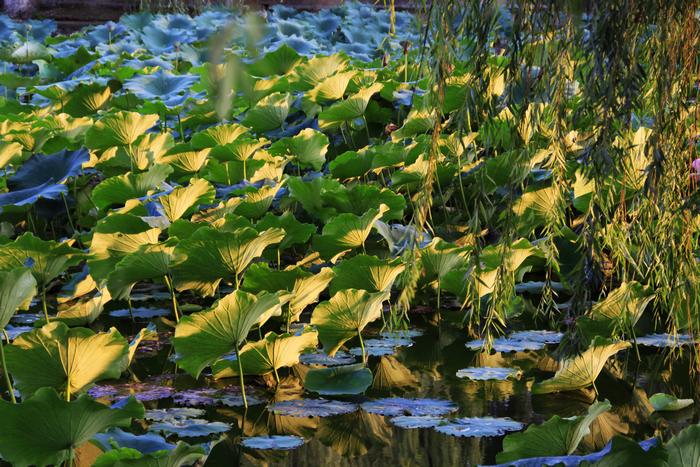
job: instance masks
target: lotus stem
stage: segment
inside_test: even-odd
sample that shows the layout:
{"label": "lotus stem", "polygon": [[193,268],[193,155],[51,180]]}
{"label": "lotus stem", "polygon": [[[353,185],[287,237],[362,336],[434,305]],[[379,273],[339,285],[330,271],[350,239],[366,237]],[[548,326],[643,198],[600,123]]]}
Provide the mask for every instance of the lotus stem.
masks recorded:
{"label": "lotus stem", "polygon": [[244,382],[244,377],[242,365],[240,357],[239,352],[238,342],[236,342],[235,347],[235,354],[237,362],[238,368],[240,385],[243,402],[246,409],[248,408],[248,406],[245,389]]}
{"label": "lotus stem", "polygon": [[70,390],[71,384],[71,380],[70,373],[69,371],[67,375],[66,390],[66,401],[69,402],[70,402],[71,398],[71,388]]}
{"label": "lotus stem", "polygon": [[128,309],[131,321],[134,322],[133,308],[131,299],[130,294],[127,298],[127,301]]}
{"label": "lotus stem", "polygon": [[46,286],[42,285],[41,295],[43,312],[45,316],[46,322],[49,323],[50,321],[48,311],[46,293]]}
{"label": "lotus stem", "polygon": [[364,124],[367,139],[367,143],[369,146],[370,142],[370,136],[369,132],[368,125],[365,115],[363,113],[362,117]]}
{"label": "lotus stem", "polygon": [[277,387],[280,383],[280,379],[278,373],[277,368],[273,366],[273,371]]}
{"label": "lotus stem", "polygon": [[168,274],[164,275],[164,280],[169,290],[172,302],[173,311],[175,316],[176,322],[179,323],[180,318],[179,313],[177,299],[172,281],[172,280]]}
{"label": "lotus stem", "polygon": [[[1,338],[0,341],[0,359],[5,380],[6,385],[10,394],[10,397],[13,404],[17,404],[16,398],[14,392],[11,379],[7,368],[4,350],[4,345]],[[6,331],[3,328],[3,333],[6,340],[9,345],[9,337]]]}
{"label": "lotus stem", "polygon": [[67,201],[66,197],[64,193],[60,193],[63,201],[67,216],[69,224],[74,235],[77,231],[73,222],[72,219]]}
{"label": "lotus stem", "polygon": [[361,332],[358,328],[358,336],[360,343],[362,358],[363,365],[365,365],[366,367],[367,359],[366,351],[363,339],[361,333]]}
{"label": "lotus stem", "polygon": [[69,449],[69,453],[67,461],[67,466],[69,467],[73,467],[74,450],[72,446]]}

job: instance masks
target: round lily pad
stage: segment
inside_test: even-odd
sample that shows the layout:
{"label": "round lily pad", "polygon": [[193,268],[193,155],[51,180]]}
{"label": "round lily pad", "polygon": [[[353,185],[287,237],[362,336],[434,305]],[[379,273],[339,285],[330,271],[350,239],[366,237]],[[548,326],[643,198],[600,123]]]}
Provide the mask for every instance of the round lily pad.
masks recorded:
{"label": "round lily pad", "polygon": [[[13,340],[20,335],[26,332],[31,332],[34,328],[30,326],[12,326],[8,325],[5,330],[10,340]],[[0,339],[4,339],[4,333],[0,333]]]}
{"label": "round lily pad", "polygon": [[134,319],[147,320],[157,317],[163,316],[167,316],[171,314],[171,310],[160,308],[137,307],[132,309],[131,315],[128,309],[119,309],[111,311],[109,315],[116,318],[131,318],[132,314]]}
{"label": "round lily pad", "polygon": [[[398,347],[408,347],[414,344],[410,338],[383,338],[381,339],[369,339],[364,342],[366,354],[370,356],[384,356],[393,355]],[[359,356],[363,355],[361,347],[353,347],[349,352],[354,355]]]}
{"label": "round lily pad", "polygon": [[446,420],[444,418],[435,416],[398,416],[390,419],[391,423],[401,428],[407,429],[430,428],[435,427]]}
{"label": "round lily pad", "polygon": [[190,419],[200,417],[204,415],[205,411],[201,409],[178,407],[171,407],[173,408],[148,410],[145,412],[144,419],[159,422]]}
{"label": "round lily pad", "polygon": [[522,430],[525,425],[509,418],[477,417],[472,418],[461,418],[449,420],[448,423],[439,425],[434,428],[438,432],[452,436],[463,437],[491,437],[504,435],[508,432]]}
{"label": "round lily pad", "polygon": [[20,313],[15,315],[10,319],[14,323],[24,325],[29,325],[34,323],[39,320],[44,318],[44,315],[40,313]]}
{"label": "round lily pad", "polygon": [[547,330],[528,330],[526,331],[520,331],[514,332],[509,335],[509,339],[532,342],[540,342],[546,344],[558,344],[563,338],[564,334],[560,332]]}
{"label": "round lily pad", "polygon": [[87,393],[94,398],[105,398],[114,399],[132,395],[138,400],[143,402],[164,399],[172,396],[174,390],[172,387],[147,383],[122,383],[124,384],[106,385],[97,385],[91,388]]}
{"label": "round lily pad", "polygon": [[324,417],[350,413],[358,409],[357,405],[347,402],[322,399],[294,399],[275,403],[268,406],[268,410],[278,415],[283,415],[297,417],[316,417],[314,416]]}
{"label": "round lily pad", "polygon": [[[546,344],[538,341],[527,341],[502,337],[494,340],[492,344],[492,349],[497,352],[520,352],[528,350],[539,350],[545,348]],[[466,347],[472,350],[481,350],[484,345],[484,341],[481,339],[477,339],[465,343]]]}
{"label": "round lily pad", "polygon": [[403,415],[420,416],[436,416],[445,415],[458,409],[457,405],[450,401],[437,399],[410,399],[409,398],[387,398],[363,403],[361,406],[366,412],[389,416],[399,416]]}
{"label": "round lily pad", "polygon": [[517,368],[507,368],[485,367],[471,367],[458,370],[456,374],[457,377],[467,379],[478,381],[495,380],[519,379],[522,374],[521,370]]}
{"label": "round lily pad", "polygon": [[646,346],[663,348],[664,347],[675,347],[692,344],[695,342],[691,335],[683,334],[679,334],[675,335],[666,333],[661,333],[657,334],[652,334],[636,338],[637,344]]}
{"label": "round lily pad", "polygon": [[[232,407],[244,406],[242,395],[240,389],[234,386],[229,386],[221,389],[211,388],[197,388],[180,391],[173,395],[174,402],[179,405],[190,406],[207,406],[222,405]],[[247,401],[249,405],[254,405],[263,403],[248,392],[251,391],[246,387]]]}
{"label": "round lily pad", "polygon": [[149,431],[156,432],[163,432],[167,434],[174,434],[180,437],[203,437],[218,433],[228,432],[231,427],[229,424],[221,422],[211,422],[207,420],[194,418],[188,418],[183,420],[174,420],[166,422],[158,422],[153,424],[149,427]]}
{"label": "round lily pad", "polygon": [[318,352],[303,354],[300,357],[300,362],[307,365],[335,366],[356,363],[356,357],[343,351],[339,351],[332,357],[322,352]]}
{"label": "round lily pad", "polygon": [[245,447],[250,449],[265,450],[291,450],[299,447],[304,444],[304,439],[300,437],[291,435],[271,435],[269,436],[259,436],[242,439],[241,444]]}
{"label": "round lily pad", "polygon": [[407,329],[405,330],[383,331],[380,334],[381,337],[386,338],[399,338],[408,339],[424,335],[422,331],[418,329]]}

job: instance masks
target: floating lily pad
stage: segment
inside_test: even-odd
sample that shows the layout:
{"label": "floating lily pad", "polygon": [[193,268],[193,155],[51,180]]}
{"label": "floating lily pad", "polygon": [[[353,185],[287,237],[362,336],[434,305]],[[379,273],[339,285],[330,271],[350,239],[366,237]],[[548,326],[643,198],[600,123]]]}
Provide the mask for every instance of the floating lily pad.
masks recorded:
{"label": "floating lily pad", "polygon": [[436,416],[445,415],[458,409],[457,405],[450,401],[437,399],[418,399],[396,398],[385,398],[363,403],[361,406],[366,412],[388,416],[399,416],[403,415],[422,416]]}
{"label": "floating lily pad", "polygon": [[[211,406],[220,405],[232,407],[244,406],[242,395],[240,389],[234,386],[229,386],[221,389],[211,388],[198,388],[179,391],[173,395],[174,402],[179,405],[190,406]],[[263,403],[251,395],[247,395],[247,400],[249,405],[253,405]]]}
{"label": "floating lily pad", "polygon": [[44,315],[40,313],[21,313],[13,316],[11,320],[13,323],[27,325],[32,324],[44,318]]}
{"label": "floating lily pad", "polygon": [[456,374],[457,377],[478,381],[495,380],[519,379],[523,372],[517,368],[506,368],[484,367],[471,367],[458,370]]}
{"label": "floating lily pad", "polygon": [[[5,330],[10,340],[13,340],[20,335],[26,332],[31,332],[34,328],[29,326],[12,326],[8,325]],[[0,339],[4,340],[4,334],[0,334]]]}
{"label": "floating lily pad", "polygon": [[531,342],[538,342],[546,344],[558,344],[562,339],[564,335],[563,333],[555,331],[543,330],[530,330],[526,331],[519,331],[511,333],[508,337],[510,339]]}
{"label": "floating lily pad", "polygon": [[113,385],[98,385],[91,388],[87,393],[94,398],[104,398],[115,399],[132,395],[138,400],[143,402],[164,399],[172,396],[175,390],[171,387],[147,383],[124,383]]}
{"label": "floating lily pad", "polygon": [[508,432],[522,430],[525,425],[509,418],[477,417],[473,418],[461,418],[449,420],[449,422],[435,427],[438,432],[452,436],[463,437],[491,437],[504,435]]}
{"label": "floating lily pad", "polygon": [[389,419],[393,424],[401,428],[408,429],[433,428],[437,426],[441,423],[445,422],[445,418],[434,416],[399,416]]}
{"label": "floating lily pad", "polygon": [[[369,339],[364,342],[366,354],[370,356],[384,356],[393,355],[399,347],[409,347],[413,345],[412,339],[407,338],[384,338],[380,339]],[[350,353],[357,356],[362,356],[362,350],[359,346],[354,348],[350,349]]]}
{"label": "floating lily pad", "polygon": [[350,413],[358,409],[357,405],[347,402],[322,399],[297,399],[278,402],[268,406],[268,410],[278,415],[298,417],[324,417]]}
{"label": "floating lily pad", "polygon": [[[520,352],[530,350],[542,350],[547,345],[543,342],[535,341],[526,341],[501,337],[496,339],[492,343],[492,349],[497,352]],[[466,343],[466,347],[472,350],[481,350],[484,346],[484,342],[481,338],[476,340],[473,340]]]}
{"label": "floating lily pad", "polygon": [[652,334],[636,338],[637,344],[646,346],[663,348],[664,347],[676,347],[695,343],[695,341],[690,335],[684,334],[679,334],[675,335],[666,333],[662,333],[658,334]]}
{"label": "floating lily pad", "polygon": [[149,320],[156,317],[165,316],[169,316],[172,312],[171,310],[162,308],[154,308],[138,307],[133,309],[131,314],[128,309],[120,309],[111,311],[109,315],[116,318],[131,318],[132,315],[134,319]]}
{"label": "floating lily pad", "polygon": [[649,401],[654,409],[657,411],[678,411],[690,406],[694,403],[694,399],[679,399],[672,395],[661,393],[656,393],[649,397]]}
{"label": "floating lily pad", "polygon": [[156,432],[163,432],[167,434],[174,434],[180,437],[204,437],[214,434],[227,432],[232,428],[229,424],[221,422],[211,422],[207,420],[194,418],[188,418],[181,420],[174,420],[166,422],[158,422],[153,424],[149,427],[149,431]]}
{"label": "floating lily pad", "polygon": [[384,331],[383,330],[380,334],[381,337],[395,339],[399,338],[404,339],[408,339],[418,337],[423,335],[423,331],[416,329],[408,329],[404,330]]}
{"label": "floating lily pad", "polygon": [[313,368],[308,371],[304,381],[304,385],[307,390],[315,392],[322,395],[351,395],[364,393],[372,383],[373,377],[371,370],[360,364],[345,365],[326,368]]}
{"label": "floating lily pad", "polygon": [[162,436],[153,433],[149,433],[142,435],[136,435],[124,431],[118,428],[114,428],[106,432],[98,434],[93,437],[92,441],[98,443],[99,447],[106,451],[112,450],[112,443],[116,443],[117,447],[135,449],[142,453],[146,454],[159,451],[175,449],[175,445],[167,442]]}
{"label": "floating lily pad", "polygon": [[291,450],[299,447],[304,444],[304,439],[300,437],[291,435],[273,435],[269,436],[260,436],[245,438],[240,443],[245,447],[250,449],[265,450]]}
{"label": "floating lily pad", "polygon": [[338,351],[333,357],[329,356],[323,352],[318,352],[303,354],[299,357],[302,364],[311,365],[334,366],[351,364],[356,362],[356,357],[343,351]]}
{"label": "floating lily pad", "polygon": [[144,418],[147,420],[162,422],[182,420],[200,417],[204,415],[205,411],[201,409],[177,407],[171,407],[173,408],[146,410]]}

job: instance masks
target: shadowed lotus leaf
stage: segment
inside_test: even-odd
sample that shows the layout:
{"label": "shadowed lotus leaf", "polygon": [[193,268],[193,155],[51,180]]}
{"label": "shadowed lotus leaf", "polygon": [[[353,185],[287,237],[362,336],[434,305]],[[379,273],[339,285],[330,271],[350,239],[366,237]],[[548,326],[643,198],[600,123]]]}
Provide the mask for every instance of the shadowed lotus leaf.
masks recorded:
{"label": "shadowed lotus leaf", "polygon": [[352,364],[356,362],[356,357],[343,351],[337,351],[333,357],[324,352],[317,352],[304,354],[300,356],[300,363],[307,365],[318,365],[330,367],[335,366]]}
{"label": "shadowed lotus leaf", "polygon": [[241,445],[246,448],[260,450],[290,450],[298,448],[304,444],[304,439],[300,437],[292,435],[270,435],[268,436],[260,436],[245,438],[241,439]]}
{"label": "shadowed lotus leaf", "polygon": [[690,406],[694,403],[694,399],[679,399],[672,395],[661,393],[656,393],[649,397],[649,401],[654,409],[657,411],[676,411],[681,410]]}
{"label": "shadowed lotus leaf", "polygon": [[4,271],[0,271],[0,330],[6,327],[17,310],[21,308],[26,310],[37,291],[37,284],[30,270],[24,267]]}
{"label": "shadowed lotus leaf", "polygon": [[370,413],[378,414],[388,416],[412,415],[413,416],[441,416],[457,410],[457,405],[450,401],[438,399],[412,399],[393,397],[394,398],[379,399],[374,401],[366,402],[361,405],[362,409]]}
{"label": "shadowed lotus leaf", "polygon": [[474,418],[463,418],[453,419],[434,427],[437,432],[451,436],[464,437],[490,437],[501,436],[509,432],[522,430],[525,425],[509,418],[476,417]]}
{"label": "shadowed lotus leaf", "polygon": [[304,380],[304,387],[308,390],[323,395],[351,395],[364,393],[372,383],[372,372],[362,364],[345,365],[319,369],[315,368],[309,369]]}
{"label": "shadowed lotus leaf", "polygon": [[267,409],[277,415],[300,417],[326,417],[349,413],[358,409],[357,405],[347,402],[322,399],[295,399],[278,402],[269,405]]}
{"label": "shadowed lotus leaf", "polygon": [[205,456],[205,451],[203,447],[199,446],[191,446],[184,442],[180,442],[175,446],[168,450],[164,450],[148,453],[144,453],[137,449],[122,447],[105,452],[96,459],[92,467],[123,467],[128,466],[151,467],[193,465]]}
{"label": "shadowed lotus leaf", "polygon": [[231,425],[221,422],[211,422],[204,419],[189,418],[183,420],[164,422],[158,422],[154,423],[149,427],[149,431],[166,433],[168,435],[174,434],[181,438],[186,437],[205,437],[215,434],[227,432],[231,429]]}

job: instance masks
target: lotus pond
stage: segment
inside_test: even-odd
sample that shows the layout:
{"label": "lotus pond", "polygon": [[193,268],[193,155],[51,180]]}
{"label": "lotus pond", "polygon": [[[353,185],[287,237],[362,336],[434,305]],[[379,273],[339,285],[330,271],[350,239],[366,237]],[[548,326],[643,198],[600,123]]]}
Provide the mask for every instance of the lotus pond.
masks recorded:
{"label": "lotus pond", "polygon": [[677,1],[618,2],[582,13],[555,2],[461,1],[426,4],[410,13],[350,2],[333,9],[305,13],[279,5],[262,14],[214,8],[197,15],[143,12],[65,35],[50,21],[0,19],[0,166],[3,170],[0,198],[0,463],[10,465],[180,466],[185,465],[700,465],[697,339],[700,293],[697,108],[700,38],[700,4]]}

